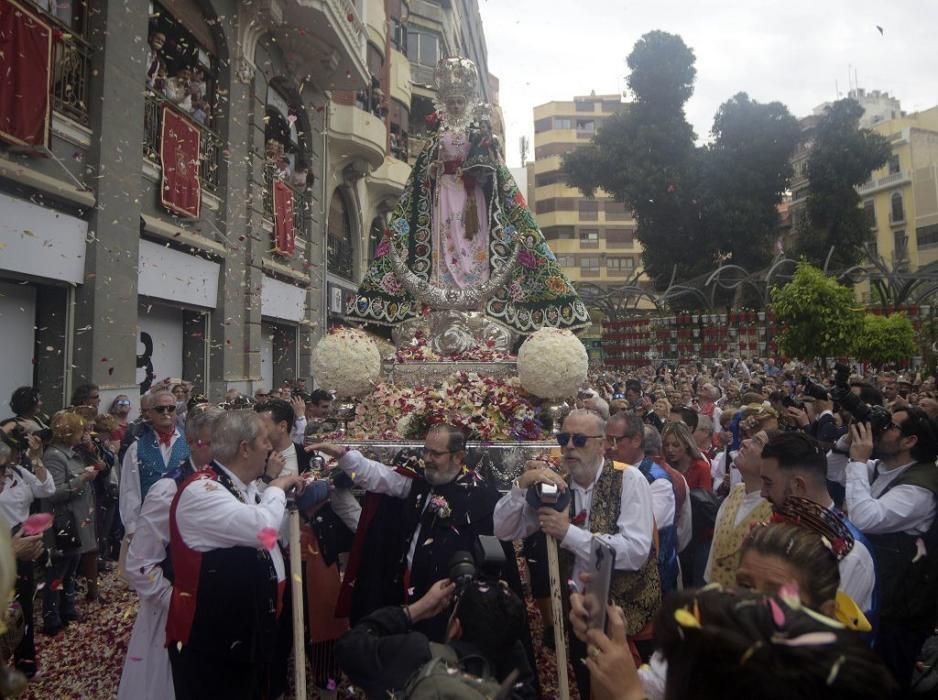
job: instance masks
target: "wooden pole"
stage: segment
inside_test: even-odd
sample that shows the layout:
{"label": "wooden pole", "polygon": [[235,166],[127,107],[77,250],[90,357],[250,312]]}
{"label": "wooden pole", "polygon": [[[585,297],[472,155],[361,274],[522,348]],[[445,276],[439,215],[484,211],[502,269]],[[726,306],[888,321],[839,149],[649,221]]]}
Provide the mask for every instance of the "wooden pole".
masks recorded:
{"label": "wooden pole", "polygon": [[294,498],[289,498],[288,503],[288,514],[290,557],[292,614],[295,682],[295,697],[299,700],[307,700],[306,675],[305,641],[303,616],[304,606],[304,598],[300,536],[300,517]]}
{"label": "wooden pole", "polygon": [[562,601],[557,542],[552,536],[546,535],[548,559],[548,564],[553,620],[553,628],[558,676],[559,700],[569,700],[569,687],[567,653],[564,632],[564,618]]}

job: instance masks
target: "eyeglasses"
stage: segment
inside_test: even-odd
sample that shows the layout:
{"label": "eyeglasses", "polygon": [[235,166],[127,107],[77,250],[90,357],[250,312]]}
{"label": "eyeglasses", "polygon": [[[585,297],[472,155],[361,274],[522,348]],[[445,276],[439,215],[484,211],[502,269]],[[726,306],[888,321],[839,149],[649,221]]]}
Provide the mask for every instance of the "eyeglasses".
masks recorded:
{"label": "eyeglasses", "polygon": [[155,406],[150,409],[155,412],[160,414],[165,415],[176,412],[176,408],[173,404],[173,406]]}
{"label": "eyeglasses", "polygon": [[555,436],[560,447],[565,447],[572,437],[574,447],[579,448],[584,447],[588,439],[597,438],[604,438],[604,435],[587,435],[579,433],[560,432]]}
{"label": "eyeglasses", "polygon": [[117,406],[130,406],[131,402],[128,400],[119,400],[115,402]]}
{"label": "eyeglasses", "polygon": [[902,426],[898,424],[893,421],[892,421],[885,427],[884,432],[887,431],[894,429],[897,430],[902,431]]}
{"label": "eyeglasses", "polygon": [[[611,443],[612,447],[615,449],[619,440],[631,439],[634,435],[612,435],[606,434],[605,437],[606,440]],[[576,441],[574,444],[576,445]]]}
{"label": "eyeglasses", "polygon": [[437,458],[447,454],[451,454],[453,450],[435,450],[430,448],[424,447],[422,450],[423,454],[431,456]]}

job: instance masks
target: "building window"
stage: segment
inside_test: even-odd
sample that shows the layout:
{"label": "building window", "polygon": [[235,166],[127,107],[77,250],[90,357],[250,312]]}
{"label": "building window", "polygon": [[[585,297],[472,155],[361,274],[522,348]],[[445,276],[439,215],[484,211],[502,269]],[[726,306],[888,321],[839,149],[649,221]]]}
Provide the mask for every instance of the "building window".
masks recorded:
{"label": "building window", "polygon": [[566,176],[562,171],[557,170],[535,175],[535,186],[538,187],[546,186],[565,182]]}
{"label": "building window", "polygon": [[402,23],[400,19],[392,16],[389,20],[391,25],[392,35],[391,43],[394,48],[407,56],[408,52],[407,48],[408,30],[406,25]]}
{"label": "building window", "polygon": [[934,224],[927,226],[916,228],[916,238],[918,249],[929,248],[938,246],[938,224]]}
{"label": "building window", "polygon": [[552,118],[547,117],[535,121],[534,128],[536,133],[541,133],[550,130],[552,126]]}
{"label": "building window", "polygon": [[903,260],[908,258],[908,240],[904,230],[894,232],[894,242],[895,260]]}
{"label": "building window", "polygon": [[595,200],[580,199],[578,202],[578,212],[581,219],[587,221],[598,221],[599,202]]}
{"label": "building window", "polygon": [[580,256],[580,271],[582,276],[598,276],[600,269],[601,260],[599,256]]}
{"label": "building window", "polygon": [[592,247],[598,246],[599,236],[598,230],[594,229],[580,229],[579,234],[579,242],[585,247],[588,245]]}
{"label": "building window", "polygon": [[559,240],[572,240],[575,236],[575,229],[571,226],[557,226],[541,229],[546,241]]}
{"label": "building window", "polygon": [[890,219],[892,223],[905,221],[902,195],[896,191],[891,197],[891,204]]}
{"label": "building window", "polygon": [[538,160],[554,156],[564,155],[571,152],[577,148],[576,144],[564,143],[551,143],[535,148],[535,160]]}
{"label": "building window", "polygon": [[870,229],[876,229],[875,208],[875,204],[873,200],[866,200],[863,205],[865,218]]}
{"label": "building window", "polygon": [[889,157],[888,164],[888,174],[895,174],[900,172],[900,160],[898,155],[894,154]]}
{"label": "building window", "polygon": [[439,59],[439,38],[436,34],[411,27],[406,31],[407,45],[407,55],[410,61],[424,66],[436,68],[435,67]]}
{"label": "building window", "polygon": [[607,270],[611,273],[622,273],[631,272],[634,268],[634,259],[631,257],[608,257],[606,261]]}
{"label": "building window", "polygon": [[606,241],[607,247],[613,248],[618,247],[632,247],[634,239],[634,231],[630,229],[606,229]]}
{"label": "building window", "polygon": [[596,103],[592,101],[581,100],[575,102],[575,107],[577,112],[593,112]]}
{"label": "building window", "polygon": [[573,119],[564,117],[553,117],[553,129],[573,129]]}
{"label": "building window", "polygon": [[577,263],[576,256],[572,255],[556,255],[557,260],[557,264],[562,268],[570,268],[575,267]]}
{"label": "building window", "polygon": [[576,198],[549,198],[542,200],[538,200],[536,204],[536,214],[542,214],[557,211],[575,211]]}
{"label": "building window", "polygon": [[604,201],[604,209],[607,221],[619,221],[628,220],[632,217],[630,213],[622,202],[610,201]]}
{"label": "building window", "polygon": [[333,194],[329,210],[327,240],[327,266],[328,272],[353,281],[353,236],[347,204],[341,192],[337,189]]}

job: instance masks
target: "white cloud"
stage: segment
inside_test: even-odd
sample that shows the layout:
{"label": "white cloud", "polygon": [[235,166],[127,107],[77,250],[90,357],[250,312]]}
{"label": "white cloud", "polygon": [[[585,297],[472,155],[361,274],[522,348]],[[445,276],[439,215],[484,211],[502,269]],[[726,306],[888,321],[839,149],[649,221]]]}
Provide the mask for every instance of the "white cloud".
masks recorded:
{"label": "white cloud", "polygon": [[901,0],[890,5],[870,0],[790,0],[784,4],[757,0],[661,0],[655,3],[606,0],[479,0],[488,47],[489,70],[500,79],[500,98],[506,121],[506,149],[510,165],[519,164],[518,138],[525,133],[533,140],[533,106],[554,100],[568,100],[576,95],[617,93],[625,89],[626,57],[641,34],[657,29],[679,34],[696,54],[697,79],[694,96],[687,105],[687,114],[700,139],[706,137],[719,104],[742,90],[758,101],[783,101],[796,116],[808,115],[816,105],[835,98],[835,84],[845,95],[851,68],[857,71],[860,88],[884,90],[899,98],[906,112],[938,105],[938,52],[935,48],[934,30],[938,25],[938,4],[929,0]]}

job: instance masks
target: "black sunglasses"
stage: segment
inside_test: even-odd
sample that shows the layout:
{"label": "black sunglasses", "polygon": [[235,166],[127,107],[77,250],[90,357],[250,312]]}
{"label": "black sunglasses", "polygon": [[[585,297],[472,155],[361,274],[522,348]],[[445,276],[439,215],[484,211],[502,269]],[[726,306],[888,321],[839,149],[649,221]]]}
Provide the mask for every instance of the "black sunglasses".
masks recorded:
{"label": "black sunglasses", "polygon": [[604,438],[604,435],[587,435],[580,433],[575,433],[561,432],[555,436],[560,447],[565,447],[572,437],[574,447],[579,448],[584,447],[588,439],[595,438]]}
{"label": "black sunglasses", "polygon": [[157,406],[150,409],[160,414],[167,415],[165,414],[173,413],[177,410],[175,406]]}

